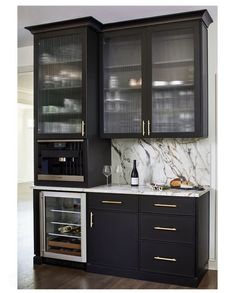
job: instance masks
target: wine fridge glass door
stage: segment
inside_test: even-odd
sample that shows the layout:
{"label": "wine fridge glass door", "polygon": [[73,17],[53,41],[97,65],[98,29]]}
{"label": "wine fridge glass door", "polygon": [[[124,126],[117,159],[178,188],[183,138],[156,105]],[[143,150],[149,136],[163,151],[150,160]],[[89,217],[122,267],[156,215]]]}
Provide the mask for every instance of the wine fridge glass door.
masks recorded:
{"label": "wine fridge glass door", "polygon": [[42,256],[73,261],[86,262],[86,217],[85,194],[79,194],[60,192],[41,192],[42,211],[41,215],[42,221],[41,245]]}

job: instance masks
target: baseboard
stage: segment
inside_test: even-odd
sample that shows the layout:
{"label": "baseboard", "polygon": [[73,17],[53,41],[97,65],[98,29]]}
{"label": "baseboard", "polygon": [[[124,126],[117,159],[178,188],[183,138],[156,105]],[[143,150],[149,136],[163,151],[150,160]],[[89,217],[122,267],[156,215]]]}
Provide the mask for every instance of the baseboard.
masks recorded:
{"label": "baseboard", "polygon": [[217,261],[215,260],[209,260],[208,265],[208,269],[211,270],[217,270]]}

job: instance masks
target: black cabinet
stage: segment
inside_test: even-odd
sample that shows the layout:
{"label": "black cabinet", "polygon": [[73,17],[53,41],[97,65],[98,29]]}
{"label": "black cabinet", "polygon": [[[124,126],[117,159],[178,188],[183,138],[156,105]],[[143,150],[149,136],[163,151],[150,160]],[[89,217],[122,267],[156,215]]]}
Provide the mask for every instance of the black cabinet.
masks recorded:
{"label": "black cabinet", "polygon": [[108,266],[116,268],[121,268],[126,270],[131,269],[137,269],[138,263],[138,199],[136,196],[120,195],[116,195],[88,194],[88,240],[88,265]]}
{"label": "black cabinet", "polygon": [[99,89],[98,78],[99,70],[98,66],[99,58],[99,33],[101,28],[101,24],[91,17],[74,20],[61,22],[29,27],[27,27],[34,35],[34,95],[35,117],[35,135],[38,139],[77,138],[86,138],[98,134],[98,93]]}
{"label": "black cabinet", "polygon": [[110,164],[111,158],[110,140],[106,140],[99,138],[98,118],[99,112],[98,96],[99,92],[99,36],[102,25],[92,17],[84,18],[28,27],[34,36],[34,129],[35,185],[89,187],[106,183],[102,171],[103,165]]}
{"label": "black cabinet", "polygon": [[87,270],[91,272],[108,274],[161,282],[175,283],[187,286],[197,286],[207,269],[209,246],[209,193],[206,193],[197,198],[191,197],[161,196],[110,194],[94,194],[90,193],[88,196],[88,213],[87,217],[88,227],[88,257]]}
{"label": "black cabinet", "polygon": [[152,18],[139,21],[122,22],[105,26],[102,41],[103,56],[102,58],[103,78],[101,102],[101,109],[103,114],[101,118],[101,133],[103,137],[119,138],[132,137],[204,137],[208,136],[207,81],[207,28],[212,20],[206,11],[196,18],[189,13],[177,18],[173,14],[172,19],[164,21],[160,18]]}

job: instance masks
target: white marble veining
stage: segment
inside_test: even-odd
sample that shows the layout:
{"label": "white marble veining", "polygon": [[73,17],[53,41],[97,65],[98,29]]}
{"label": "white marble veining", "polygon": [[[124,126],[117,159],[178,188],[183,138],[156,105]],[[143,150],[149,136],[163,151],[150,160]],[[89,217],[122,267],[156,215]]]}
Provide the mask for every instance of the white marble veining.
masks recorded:
{"label": "white marble veining", "polygon": [[208,138],[204,139],[194,138],[190,139],[112,139],[112,183],[118,183],[119,177],[115,171],[118,164],[122,166],[122,173],[120,177],[120,184],[130,184],[130,175],[134,159],[137,159],[137,167],[139,175],[140,185],[144,185],[151,182],[159,184],[168,184],[171,179],[182,176],[196,185],[210,185],[210,142]]}
{"label": "white marble veining", "polygon": [[205,187],[205,190],[201,191],[191,190],[181,190],[171,189],[163,191],[157,191],[148,186],[131,187],[130,185],[118,185],[114,184],[108,187],[105,185],[89,188],[82,188],[60,187],[39,186],[35,186],[32,188],[42,190],[61,191],[65,191],[82,192],[97,193],[120,194],[125,194],[146,195],[153,195],[170,196],[193,197],[199,197],[209,191],[209,187]]}

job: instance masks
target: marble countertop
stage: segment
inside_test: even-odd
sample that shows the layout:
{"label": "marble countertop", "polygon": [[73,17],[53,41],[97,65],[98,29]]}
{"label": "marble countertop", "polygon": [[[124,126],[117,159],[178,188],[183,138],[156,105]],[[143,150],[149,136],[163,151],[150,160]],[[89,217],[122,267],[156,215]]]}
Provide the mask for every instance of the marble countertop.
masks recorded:
{"label": "marble countertop", "polygon": [[90,188],[83,188],[61,187],[39,186],[33,186],[34,189],[44,190],[67,191],[88,192],[91,193],[104,193],[121,194],[125,194],[148,195],[156,195],[171,196],[194,197],[199,197],[209,191],[210,189],[207,185],[203,191],[193,190],[186,190],[170,189],[162,191],[153,190],[150,186],[146,186],[132,187],[129,185],[117,185],[113,184],[109,186],[104,185]]}

